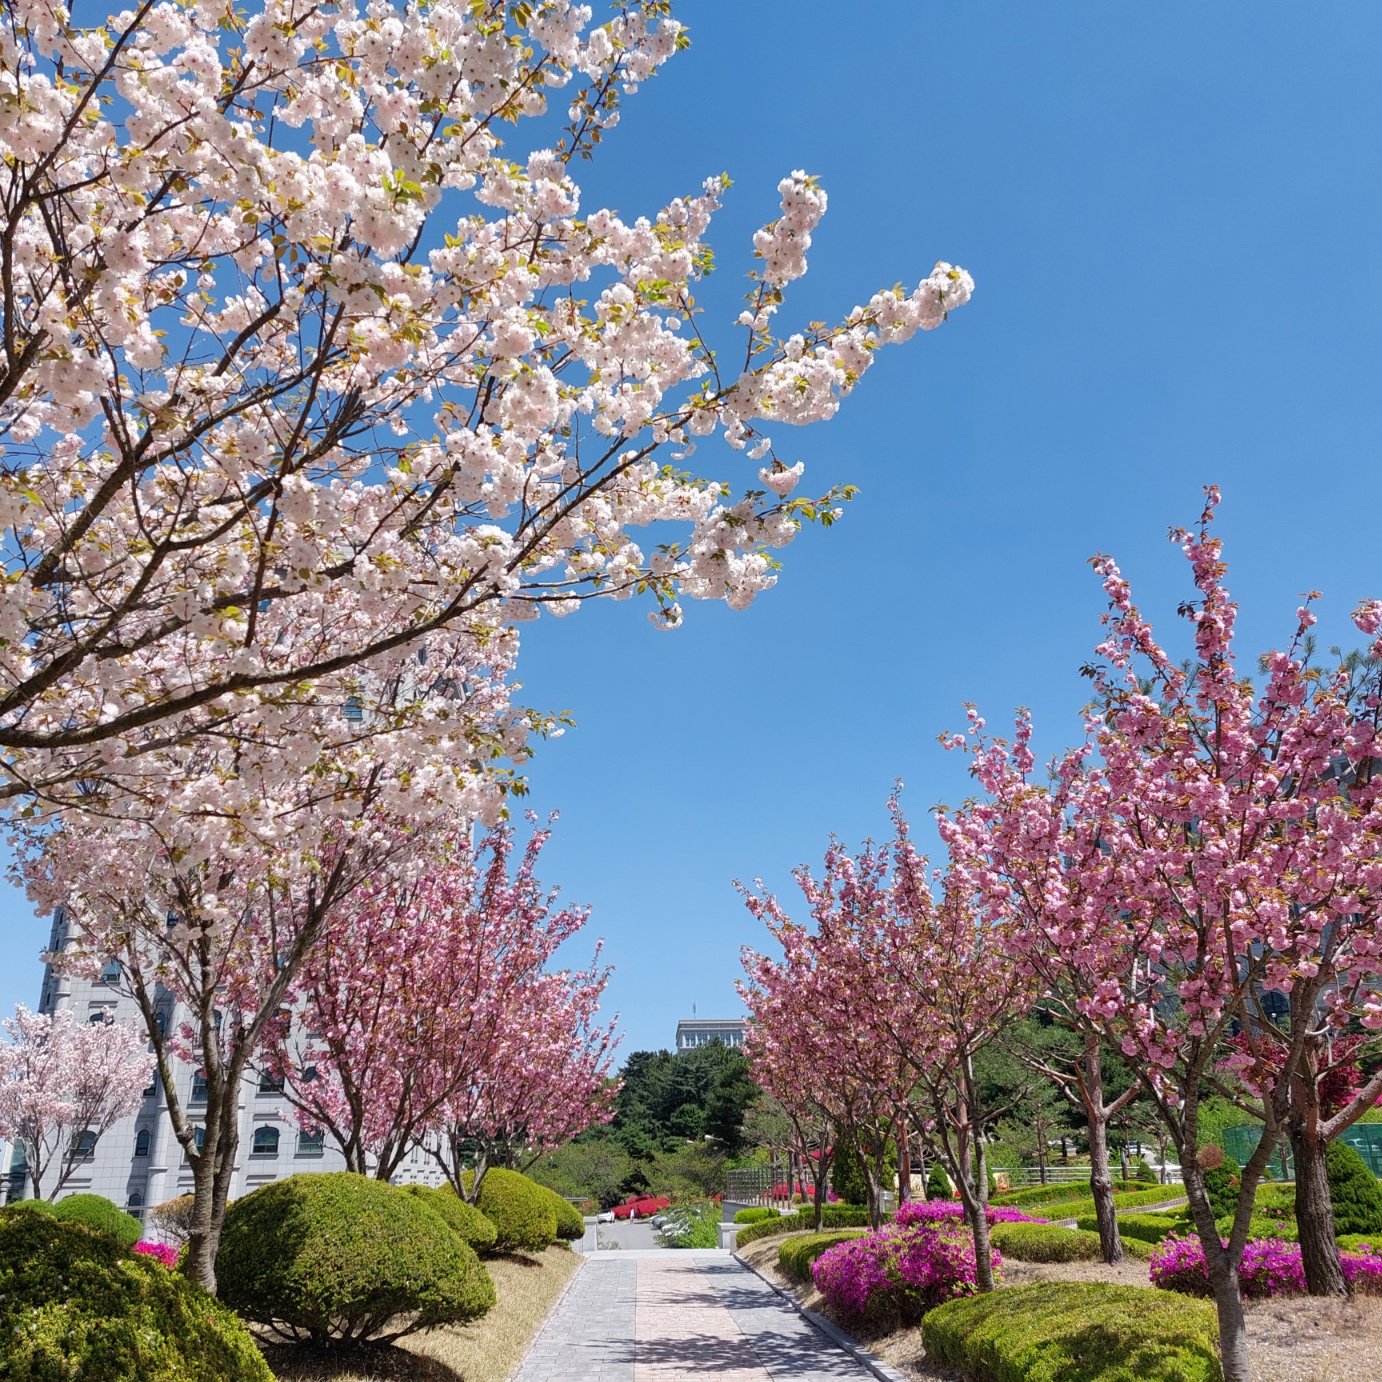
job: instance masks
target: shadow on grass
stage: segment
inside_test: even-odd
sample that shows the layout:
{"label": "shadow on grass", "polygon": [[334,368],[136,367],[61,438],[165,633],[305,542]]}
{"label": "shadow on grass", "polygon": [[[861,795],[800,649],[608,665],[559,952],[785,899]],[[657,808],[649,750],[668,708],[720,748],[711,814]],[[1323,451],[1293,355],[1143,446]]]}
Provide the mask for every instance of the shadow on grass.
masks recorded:
{"label": "shadow on grass", "polygon": [[519,1251],[500,1250],[487,1252],[481,1259],[482,1264],[488,1262],[507,1262],[526,1269],[540,1269],[543,1265],[542,1255]]}
{"label": "shadow on grass", "polygon": [[342,1382],[346,1379],[362,1382],[465,1382],[462,1373],[436,1359],[389,1344],[366,1344],[342,1348],[322,1348],[306,1344],[276,1343],[259,1340],[260,1348],[278,1382]]}

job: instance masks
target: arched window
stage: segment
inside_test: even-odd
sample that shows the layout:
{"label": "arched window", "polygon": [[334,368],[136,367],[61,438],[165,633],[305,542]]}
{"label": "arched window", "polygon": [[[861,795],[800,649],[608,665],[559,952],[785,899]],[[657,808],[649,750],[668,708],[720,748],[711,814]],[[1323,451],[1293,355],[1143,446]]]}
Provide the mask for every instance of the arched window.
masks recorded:
{"label": "arched window", "polygon": [[142,1210],[144,1203],[144,1197],[142,1192],[134,1191],[129,1194],[127,1204],[127,1209],[137,1217],[142,1217]]}
{"label": "arched window", "polygon": [[277,1155],[279,1148],[280,1134],[278,1128],[267,1126],[261,1126],[255,1130],[252,1145],[252,1154],[266,1156]]}
{"label": "arched window", "polygon": [[190,1098],[192,1102],[205,1102],[207,1098],[207,1083],[204,1069],[198,1069],[193,1076]]}
{"label": "arched window", "polygon": [[135,1157],[146,1157],[150,1154],[151,1134],[149,1128],[140,1128],[136,1135],[134,1153]]}
{"label": "arched window", "polygon": [[166,1010],[159,1010],[155,1015],[155,1025],[161,1037],[166,1034],[168,1019],[168,1014]]}

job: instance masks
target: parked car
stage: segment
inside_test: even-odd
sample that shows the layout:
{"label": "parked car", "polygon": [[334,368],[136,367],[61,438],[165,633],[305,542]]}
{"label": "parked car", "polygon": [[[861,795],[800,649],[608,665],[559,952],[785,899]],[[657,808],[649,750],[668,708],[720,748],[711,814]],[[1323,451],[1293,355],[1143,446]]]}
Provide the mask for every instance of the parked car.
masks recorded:
{"label": "parked car", "polygon": [[645,1196],[631,1199],[613,1209],[614,1218],[620,1220],[634,1220],[649,1217],[671,1206],[669,1198]]}

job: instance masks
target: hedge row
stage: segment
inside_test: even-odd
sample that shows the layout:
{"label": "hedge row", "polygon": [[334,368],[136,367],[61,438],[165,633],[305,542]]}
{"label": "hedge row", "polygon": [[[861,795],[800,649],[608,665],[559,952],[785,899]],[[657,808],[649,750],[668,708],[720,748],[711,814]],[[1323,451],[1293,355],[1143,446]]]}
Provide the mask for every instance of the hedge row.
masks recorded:
{"label": "hedge row", "polygon": [[[994,1205],[1023,1206],[1034,1204],[1051,1203],[1077,1196],[1083,1196],[1090,1186],[1088,1181],[1029,1187],[991,1197]],[[1112,1184],[1114,1192],[1139,1191],[1151,1188],[1159,1188],[1152,1182],[1114,1180]]]}
{"label": "hedge row", "polygon": [[859,1228],[790,1237],[778,1250],[778,1264],[784,1273],[796,1280],[806,1282],[811,1280],[811,1266],[822,1253],[841,1242],[865,1235],[870,1230]]}
{"label": "hedge row", "polygon": [[[1184,1231],[1184,1221],[1171,1215],[1129,1213],[1116,1216],[1122,1239],[1133,1239],[1156,1245],[1173,1232]],[[1077,1229],[1098,1232],[1097,1216],[1091,1214],[1080,1216],[1077,1222]]]}
{"label": "hedge row", "polygon": [[768,1206],[752,1206],[737,1210],[733,1222],[737,1224],[752,1224],[780,1217],[778,1210]]}
{"label": "hedge row", "polygon": [[[814,1231],[814,1211],[808,1210],[797,1214],[782,1216],[745,1226],[736,1234],[736,1248],[742,1248],[759,1238],[803,1231]],[[865,1207],[836,1205],[823,1207],[822,1229],[853,1227],[869,1227],[869,1212]]]}
{"label": "hedge row", "polygon": [[[1114,1207],[1119,1210],[1134,1209],[1178,1198],[1179,1187],[1159,1187],[1139,1191],[1114,1193]],[[1041,1206],[1041,1215],[1053,1220],[1079,1217],[1096,1213],[1093,1198],[1086,1197],[1078,1200],[1059,1201]]]}
{"label": "hedge row", "polygon": [[[990,1241],[1000,1252],[1016,1260],[1047,1263],[1102,1260],[1101,1240],[1097,1232],[1081,1229],[1068,1229],[1054,1225],[1015,1223],[998,1223],[990,1229]],[[1124,1252],[1129,1256],[1145,1260],[1150,1258],[1153,1245],[1134,1238],[1123,1239]]]}
{"label": "hedge row", "polygon": [[997,1382],[1067,1382],[1074,1378],[1098,1378],[1100,1382],[1145,1382],[1152,1378],[1176,1379],[1180,1382],[1221,1382],[1215,1311],[1208,1303],[1169,1292],[1092,1283],[1045,1283],[951,1301],[926,1314],[921,1325],[926,1354],[967,1374]]}

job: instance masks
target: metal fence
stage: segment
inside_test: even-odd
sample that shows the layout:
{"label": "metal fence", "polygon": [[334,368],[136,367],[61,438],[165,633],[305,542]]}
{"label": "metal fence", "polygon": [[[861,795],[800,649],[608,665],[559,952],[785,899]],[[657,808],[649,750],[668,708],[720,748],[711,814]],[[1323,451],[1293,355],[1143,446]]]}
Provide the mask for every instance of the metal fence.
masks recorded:
{"label": "metal fence", "polygon": [[[1342,1132],[1338,1140],[1350,1146],[1360,1154],[1375,1176],[1382,1178],[1382,1124],[1356,1124]],[[1226,1128],[1224,1135],[1224,1148],[1240,1165],[1245,1164],[1259,1145],[1262,1129],[1261,1124],[1252,1123]],[[1275,1148],[1264,1176],[1271,1180],[1294,1180],[1294,1166],[1289,1141],[1283,1136]]]}

